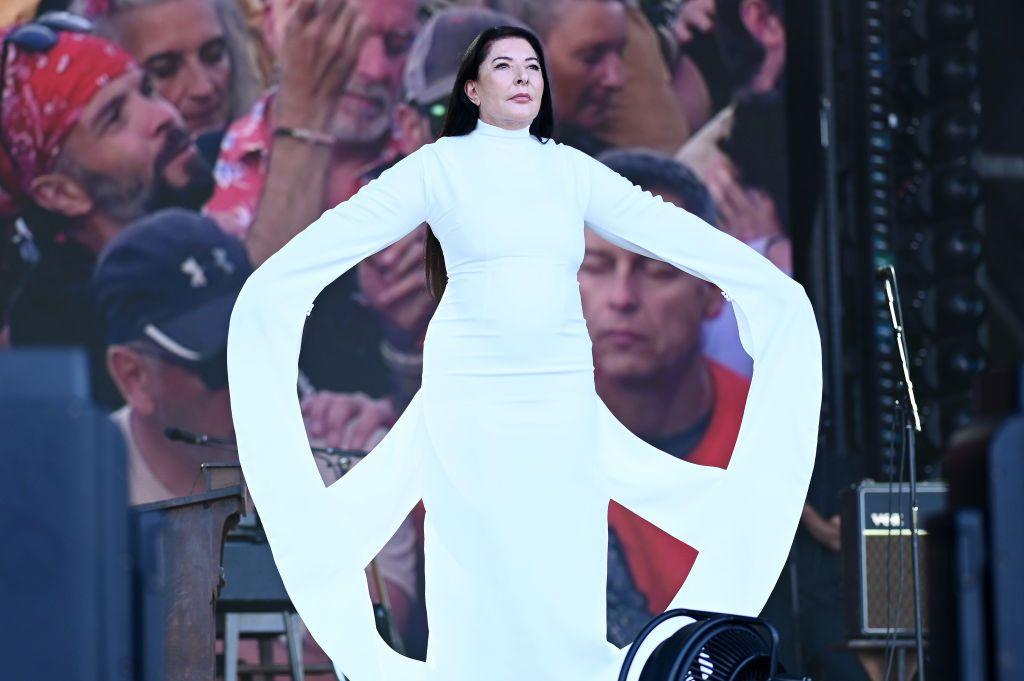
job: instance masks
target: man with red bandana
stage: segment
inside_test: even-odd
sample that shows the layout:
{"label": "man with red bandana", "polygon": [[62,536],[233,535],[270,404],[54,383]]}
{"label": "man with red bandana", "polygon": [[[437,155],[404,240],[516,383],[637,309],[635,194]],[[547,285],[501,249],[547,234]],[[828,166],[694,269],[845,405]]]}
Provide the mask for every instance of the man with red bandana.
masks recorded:
{"label": "man with red bandana", "polygon": [[93,360],[94,395],[99,401],[113,406],[121,402],[102,364],[102,334],[93,301],[90,279],[97,254],[123,227],[159,205],[188,204],[208,193],[210,173],[198,154],[175,108],[155,94],[146,77],[129,55],[111,43],[86,33],[56,30],[49,49],[36,49],[18,39],[17,26],[2,32],[4,69],[0,107],[0,218],[17,224],[24,240],[32,243],[35,256],[29,263],[4,263],[5,268],[18,270],[19,282],[12,299],[2,301],[0,326],[11,345],[71,345],[88,347]]}

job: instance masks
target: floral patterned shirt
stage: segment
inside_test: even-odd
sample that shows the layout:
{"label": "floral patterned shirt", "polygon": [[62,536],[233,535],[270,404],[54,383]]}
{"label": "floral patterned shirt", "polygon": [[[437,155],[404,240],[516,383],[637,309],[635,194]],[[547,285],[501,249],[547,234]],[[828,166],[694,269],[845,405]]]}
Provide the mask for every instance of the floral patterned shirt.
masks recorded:
{"label": "floral patterned shirt", "polygon": [[[250,112],[233,122],[225,134],[214,170],[215,191],[202,211],[215,220],[227,232],[241,239],[245,237],[255,218],[268,171],[272,136],[268,110],[277,91],[273,88],[257,101]],[[392,162],[399,154],[392,137],[379,157],[360,170],[348,194],[352,195],[370,179],[366,174],[381,165]]]}

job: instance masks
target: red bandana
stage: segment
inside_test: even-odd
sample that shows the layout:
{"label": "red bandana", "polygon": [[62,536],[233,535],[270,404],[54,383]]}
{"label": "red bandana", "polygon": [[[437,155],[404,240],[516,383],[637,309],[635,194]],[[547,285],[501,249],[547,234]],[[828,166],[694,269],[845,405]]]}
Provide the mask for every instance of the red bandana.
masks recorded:
{"label": "red bandana", "polygon": [[9,44],[4,87],[0,107],[0,200],[0,216],[15,216],[28,202],[27,190],[35,178],[51,170],[65,140],[86,105],[99,90],[137,65],[129,54],[110,42],[88,34],[63,32],[58,34],[58,42],[49,51],[33,52]]}

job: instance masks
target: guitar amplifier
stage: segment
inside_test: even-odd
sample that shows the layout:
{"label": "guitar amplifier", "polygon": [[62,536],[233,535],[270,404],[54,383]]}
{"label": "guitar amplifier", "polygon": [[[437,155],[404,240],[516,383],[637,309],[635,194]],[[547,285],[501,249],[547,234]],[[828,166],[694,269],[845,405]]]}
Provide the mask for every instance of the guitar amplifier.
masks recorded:
{"label": "guitar amplifier", "polygon": [[[911,636],[914,630],[914,612],[909,485],[881,483],[867,481],[843,491],[841,497],[842,586],[844,597],[844,614],[847,637],[857,639],[894,635]],[[927,580],[926,547],[928,540],[927,532],[922,529],[928,519],[941,513],[946,508],[947,486],[943,483],[918,483],[917,489],[921,590],[925,593]],[[922,624],[927,623],[927,603],[922,602]]]}

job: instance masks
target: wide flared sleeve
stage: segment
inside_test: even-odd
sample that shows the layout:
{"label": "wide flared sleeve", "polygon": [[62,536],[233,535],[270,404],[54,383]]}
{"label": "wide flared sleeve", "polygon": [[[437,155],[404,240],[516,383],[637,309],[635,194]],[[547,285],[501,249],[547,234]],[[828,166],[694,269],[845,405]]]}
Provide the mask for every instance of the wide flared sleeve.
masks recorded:
{"label": "wide flared sleeve", "polygon": [[417,425],[402,418],[383,441],[345,476],[326,489],[309,447],[296,390],[299,354],[305,319],[320,291],[360,261],[399,240],[431,217],[430,167],[433,151],[427,145],[396,163],[346,201],[327,211],[263,264],[248,279],[237,298],[230,321],[227,350],[230,398],[241,467],[286,589],[312,635],[348,677],[359,681],[389,678],[416,679],[418,663],[395,653],[377,636],[364,570],[420,498],[418,460],[407,436]]}
{"label": "wide flared sleeve", "polygon": [[603,238],[624,249],[665,262],[717,285],[734,303],[742,345],[753,358],[753,375],[740,430],[727,471],[699,466],[671,457],[641,442],[629,448],[621,423],[605,427],[620,433],[612,436],[620,451],[605,452],[613,499],[699,550],[699,556],[671,606],[757,616],[764,606],[785,563],[806,496],[816,450],[822,390],[822,365],[820,337],[812,307],[802,287],[757,252],[688,212],[641,189],[594,159],[567,147],[573,155],[585,223]]}

